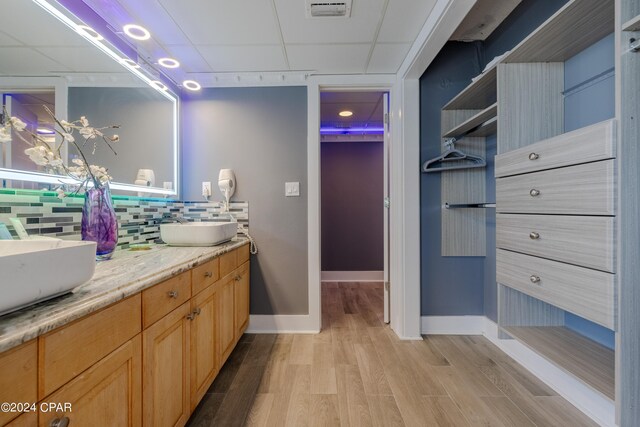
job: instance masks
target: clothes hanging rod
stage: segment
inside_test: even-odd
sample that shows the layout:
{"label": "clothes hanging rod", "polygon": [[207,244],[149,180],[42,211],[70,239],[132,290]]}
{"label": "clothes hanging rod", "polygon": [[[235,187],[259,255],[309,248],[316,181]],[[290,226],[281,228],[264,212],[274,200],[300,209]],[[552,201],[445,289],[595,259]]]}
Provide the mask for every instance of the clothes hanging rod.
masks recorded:
{"label": "clothes hanging rod", "polygon": [[455,204],[445,203],[445,208],[448,209],[469,208],[495,208],[497,204],[493,203],[477,203],[459,204]]}

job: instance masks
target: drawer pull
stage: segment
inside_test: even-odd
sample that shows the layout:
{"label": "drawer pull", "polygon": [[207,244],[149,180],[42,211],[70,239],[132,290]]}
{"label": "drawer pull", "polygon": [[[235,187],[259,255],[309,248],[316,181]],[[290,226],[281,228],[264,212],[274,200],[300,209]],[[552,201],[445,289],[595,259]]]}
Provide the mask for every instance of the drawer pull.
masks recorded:
{"label": "drawer pull", "polygon": [[239,281],[243,278],[239,275],[238,275],[235,277],[235,281]]}
{"label": "drawer pull", "polygon": [[196,315],[200,315],[201,313],[201,308],[195,308],[197,309],[193,310],[193,313]]}
{"label": "drawer pull", "polygon": [[529,196],[536,197],[538,196],[542,193],[539,190],[535,189],[531,189],[529,193],[531,195]]}
{"label": "drawer pull", "polygon": [[530,281],[535,284],[539,283],[541,280],[540,276],[532,275],[530,277]]}
{"label": "drawer pull", "polygon": [[540,234],[536,232],[531,232],[529,235],[530,239],[534,240],[538,240],[540,238]]}
{"label": "drawer pull", "polygon": [[193,312],[186,315],[186,319],[191,321],[195,319],[196,314]]}
{"label": "drawer pull", "polygon": [[530,153],[528,157],[530,158],[528,159],[533,161],[539,159],[539,154],[538,154],[534,152],[533,152],[531,153]]}
{"label": "drawer pull", "polygon": [[171,298],[176,299],[178,298],[178,292],[174,290],[172,290],[168,292],[168,296]]}
{"label": "drawer pull", "polygon": [[51,427],[67,427],[69,424],[70,419],[67,417],[63,417],[61,418],[57,418],[51,421],[49,425]]}
{"label": "drawer pull", "polygon": [[204,276],[208,278],[209,278],[213,277],[213,273],[209,271],[205,272]]}

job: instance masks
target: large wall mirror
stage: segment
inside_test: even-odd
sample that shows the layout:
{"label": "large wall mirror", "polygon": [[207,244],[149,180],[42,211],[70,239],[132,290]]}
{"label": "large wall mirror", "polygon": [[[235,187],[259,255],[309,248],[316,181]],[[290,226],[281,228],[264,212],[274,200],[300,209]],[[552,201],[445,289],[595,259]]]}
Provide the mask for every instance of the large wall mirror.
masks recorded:
{"label": "large wall mirror", "polygon": [[[133,62],[123,63],[125,56],[115,45],[96,33],[78,29],[85,23],[53,1],[37,0],[0,0],[3,11],[0,15],[0,101],[7,116],[20,118],[30,131],[54,146],[62,139],[51,130],[55,125],[53,115],[60,120],[75,121],[84,116],[92,126],[98,128],[116,125],[118,129],[108,129],[109,135],[118,135],[119,140],[107,145],[91,139],[83,150],[89,163],[105,167],[113,178],[112,191],[124,194],[177,196],[178,187],[178,98],[167,86],[157,84],[153,74]],[[36,164],[25,153],[29,143],[15,134],[9,142],[0,142],[0,187],[39,189],[55,185],[64,180],[57,171]],[[72,165],[79,154],[72,144],[64,143],[57,147],[65,164]]]}

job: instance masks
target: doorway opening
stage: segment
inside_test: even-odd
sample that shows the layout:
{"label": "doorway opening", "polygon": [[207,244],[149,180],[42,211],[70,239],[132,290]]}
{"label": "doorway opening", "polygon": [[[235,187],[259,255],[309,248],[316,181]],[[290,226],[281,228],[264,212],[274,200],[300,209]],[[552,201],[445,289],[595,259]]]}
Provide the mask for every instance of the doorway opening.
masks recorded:
{"label": "doorway opening", "polygon": [[388,211],[389,189],[388,167],[389,161],[388,91],[341,91],[323,90],[320,94],[320,161],[321,288],[322,328],[343,327],[359,323],[370,326],[381,326],[389,321],[389,218]]}

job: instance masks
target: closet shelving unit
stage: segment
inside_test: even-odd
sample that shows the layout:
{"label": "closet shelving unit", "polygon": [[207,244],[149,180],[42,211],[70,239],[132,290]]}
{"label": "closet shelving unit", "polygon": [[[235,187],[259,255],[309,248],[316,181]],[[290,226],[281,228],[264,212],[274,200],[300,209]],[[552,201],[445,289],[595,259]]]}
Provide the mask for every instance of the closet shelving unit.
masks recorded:
{"label": "closet shelving unit", "polygon": [[[564,134],[564,62],[615,31],[614,0],[571,0],[503,57],[497,67],[497,101],[498,155]],[[498,320],[501,337],[516,339],[612,401],[616,397],[615,368],[616,352],[565,327],[565,311],[548,299],[543,301],[522,290],[504,283],[498,283]],[[498,216],[501,206],[498,202]]]}
{"label": "closet shelving unit", "polygon": [[479,136],[486,136],[497,131],[497,102],[484,109],[450,130],[443,135],[444,138],[457,137],[461,135],[465,135],[470,137]]}
{"label": "closet shelving unit", "polygon": [[622,29],[623,31],[636,32],[640,31],[640,14],[629,20],[624,24]]}

